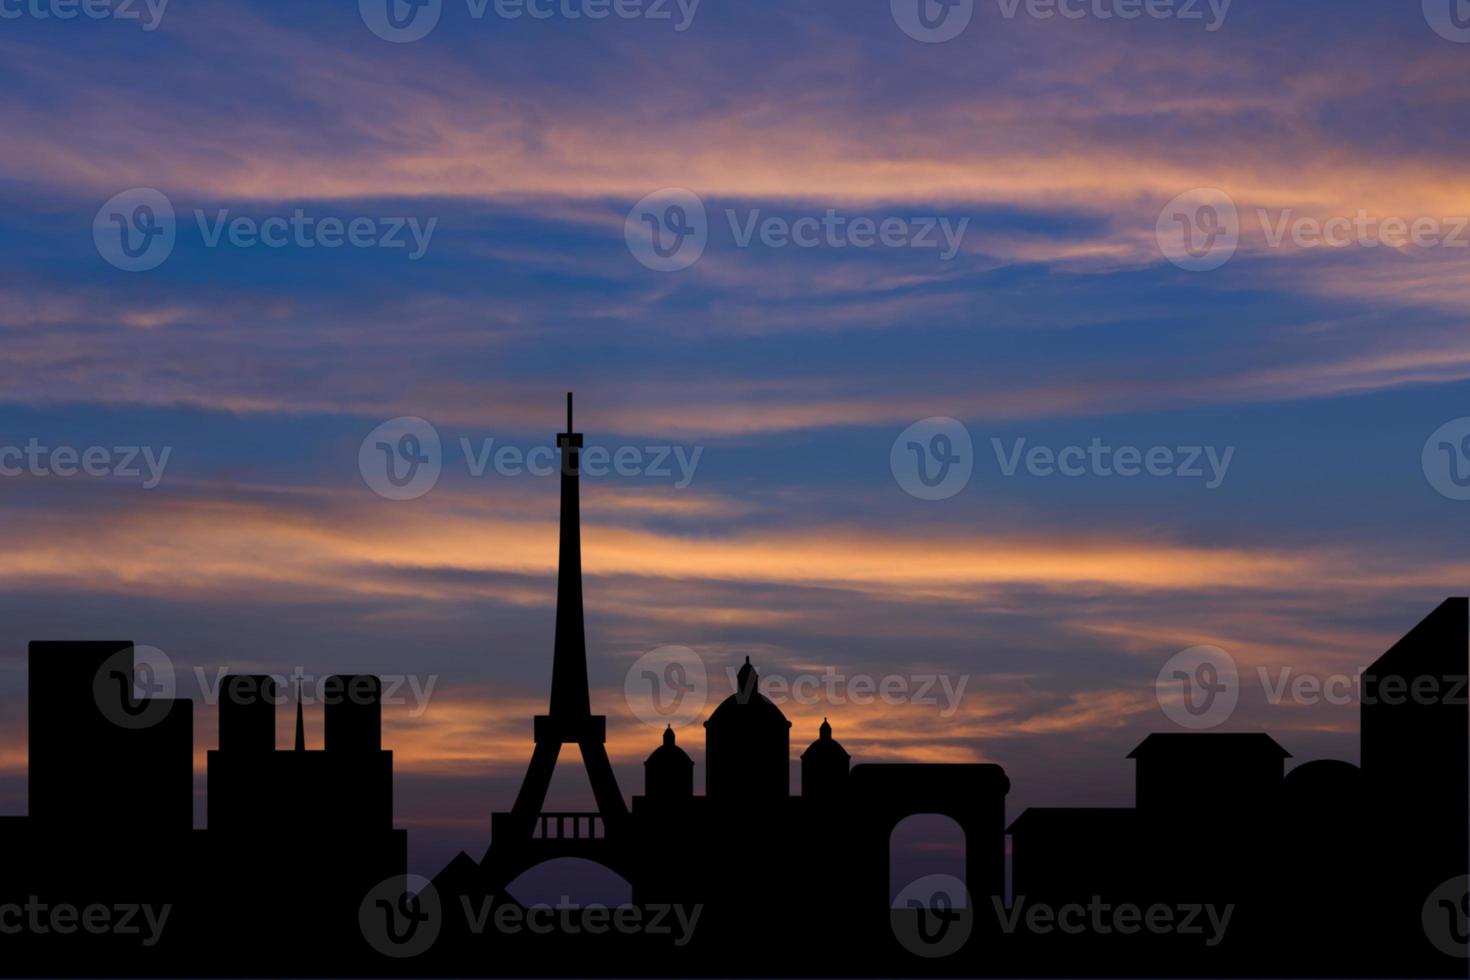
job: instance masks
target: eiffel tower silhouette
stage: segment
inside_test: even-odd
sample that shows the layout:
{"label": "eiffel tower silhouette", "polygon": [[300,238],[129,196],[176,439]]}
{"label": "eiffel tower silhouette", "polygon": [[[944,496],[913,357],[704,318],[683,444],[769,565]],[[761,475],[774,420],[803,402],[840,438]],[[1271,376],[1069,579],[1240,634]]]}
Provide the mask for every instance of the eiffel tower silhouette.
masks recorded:
{"label": "eiffel tower silhouette", "polygon": [[[570,856],[590,858],[618,872],[624,868],[629,814],[605,749],[606,718],[591,714],[582,597],[579,494],[579,467],[584,435],[573,430],[573,394],[567,393],[567,430],[557,435],[561,464],[561,496],[559,562],[552,682],[548,714],[534,716],[534,750],[512,811],[492,814],[492,841],[483,863],[492,887],[501,889],[526,869],[550,859]],[[543,812],[543,806],[561,749],[575,743],[593,789],[596,812]]]}

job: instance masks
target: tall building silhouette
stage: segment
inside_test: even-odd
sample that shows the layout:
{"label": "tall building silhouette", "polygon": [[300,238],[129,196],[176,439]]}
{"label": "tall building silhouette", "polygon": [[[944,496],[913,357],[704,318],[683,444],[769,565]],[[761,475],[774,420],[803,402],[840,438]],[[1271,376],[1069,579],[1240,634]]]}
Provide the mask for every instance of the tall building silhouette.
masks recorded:
{"label": "tall building silhouette", "polygon": [[81,908],[147,904],[158,909],[190,891],[193,870],[204,853],[201,837],[193,828],[192,701],[163,696],[169,684],[136,658],[134,645],[126,641],[33,641],[29,647],[29,817],[8,829],[19,836],[0,845],[0,944],[11,972],[50,961],[52,971],[98,972],[105,963],[122,961],[135,970],[161,954],[144,950],[131,935],[76,929],[69,936],[27,925],[17,931],[10,909],[29,909],[34,903]]}
{"label": "tall building silhouette", "polygon": [[134,645],[123,641],[35,641],[29,646],[29,795],[31,819],[50,828],[90,825],[101,812],[121,831],[143,828],[173,834],[188,832],[193,822],[193,737],[191,700],[137,695],[140,680],[144,688],[156,682],[146,668],[141,675],[135,668]]}
{"label": "tall building silhouette", "polygon": [[1425,929],[1422,902],[1438,884],[1465,874],[1470,860],[1470,738],[1470,694],[1467,690],[1467,644],[1470,640],[1470,598],[1448,599],[1364,671],[1361,680],[1361,757],[1365,872],[1372,881],[1377,905],[1377,932],[1388,947],[1414,951],[1405,962],[1422,971],[1432,971],[1443,959],[1419,940]]}

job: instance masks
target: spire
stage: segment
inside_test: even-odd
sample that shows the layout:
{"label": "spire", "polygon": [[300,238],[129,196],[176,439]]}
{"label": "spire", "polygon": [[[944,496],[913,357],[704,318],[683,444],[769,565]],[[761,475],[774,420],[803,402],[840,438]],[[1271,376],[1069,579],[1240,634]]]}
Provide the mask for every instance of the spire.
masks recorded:
{"label": "spire", "polygon": [[755,669],[751,664],[749,656],[746,656],[744,664],[737,673],[737,695],[742,704],[751,699],[752,695],[758,691],[758,675]]}
{"label": "spire", "polygon": [[675,746],[675,735],[670,724],[666,728],[665,732],[663,734],[663,745],[668,746]]}
{"label": "spire", "polygon": [[549,715],[566,720],[590,716],[582,595],[579,498],[579,464],[584,437],[573,430],[573,395],[567,392],[567,431],[558,435],[557,440],[561,455],[561,498],[559,564],[553,673]]}
{"label": "spire", "polygon": [[825,717],[819,729],[819,738],[823,740],[831,740],[832,729],[827,719]]}
{"label": "spire", "polygon": [[295,732],[295,751],[300,752],[305,751],[305,744],[304,721],[301,679],[298,675],[296,687],[296,709]]}

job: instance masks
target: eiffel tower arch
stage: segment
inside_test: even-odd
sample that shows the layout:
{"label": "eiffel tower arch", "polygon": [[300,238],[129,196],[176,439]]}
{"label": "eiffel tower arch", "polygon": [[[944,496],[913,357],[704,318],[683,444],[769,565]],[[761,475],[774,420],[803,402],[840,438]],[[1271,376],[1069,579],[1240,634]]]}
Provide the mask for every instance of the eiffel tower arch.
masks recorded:
{"label": "eiffel tower arch", "polygon": [[[534,717],[534,750],[512,810],[492,814],[491,844],[481,865],[489,887],[497,893],[527,869],[556,858],[577,857],[597,862],[631,881],[629,814],[605,749],[606,718],[591,714],[582,597],[580,531],[579,474],[583,435],[573,430],[572,393],[567,394],[567,431],[556,435],[561,460],[559,565],[552,680],[548,713]],[[543,806],[561,751],[576,746],[592,787],[596,811],[548,813]]]}

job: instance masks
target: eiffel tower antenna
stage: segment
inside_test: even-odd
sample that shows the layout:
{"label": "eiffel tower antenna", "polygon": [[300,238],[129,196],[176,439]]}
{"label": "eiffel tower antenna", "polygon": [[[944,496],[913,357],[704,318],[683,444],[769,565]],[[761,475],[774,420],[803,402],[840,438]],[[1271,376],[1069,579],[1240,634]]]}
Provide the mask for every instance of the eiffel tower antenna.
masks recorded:
{"label": "eiffel tower antenna", "polygon": [[590,717],[582,589],[579,500],[579,468],[583,437],[572,429],[573,395],[567,392],[567,431],[557,436],[562,458],[559,561],[556,626],[553,659],[553,671],[549,713],[551,717],[567,721]]}

